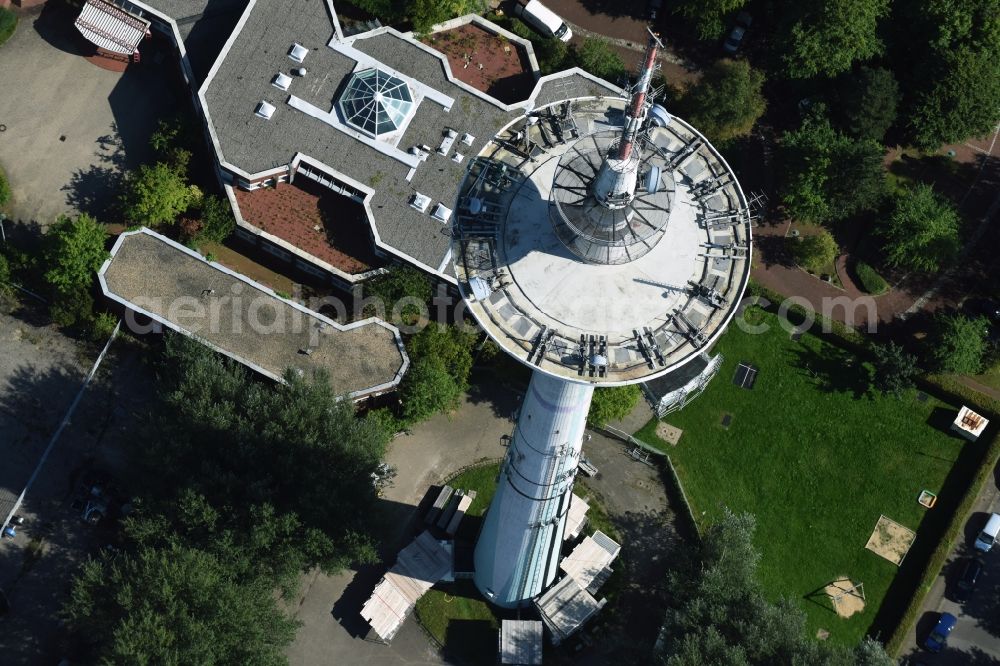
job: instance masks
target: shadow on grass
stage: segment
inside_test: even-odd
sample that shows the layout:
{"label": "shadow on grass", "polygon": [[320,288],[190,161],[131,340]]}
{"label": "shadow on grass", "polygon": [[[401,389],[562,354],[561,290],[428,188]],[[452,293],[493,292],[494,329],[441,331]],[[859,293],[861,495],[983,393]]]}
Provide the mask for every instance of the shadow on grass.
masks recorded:
{"label": "shadow on grass", "polygon": [[854,354],[838,347],[824,345],[820,351],[803,345],[792,349],[792,353],[796,357],[793,362],[801,371],[814,380],[820,390],[827,392],[850,393],[856,401],[869,393],[873,372]]}
{"label": "shadow on grass", "polygon": [[487,665],[496,663],[497,630],[486,620],[456,620],[450,621],[447,627],[443,652],[445,659],[451,662],[467,664],[482,664]]}
{"label": "shadow on grass", "polygon": [[869,629],[869,635],[883,639],[891,635],[902,619],[907,607],[934,552],[946,533],[950,523],[962,502],[965,493],[983,461],[985,449],[968,443],[962,449],[939,490],[937,504],[933,510],[926,513],[917,531],[916,538],[890,585]]}

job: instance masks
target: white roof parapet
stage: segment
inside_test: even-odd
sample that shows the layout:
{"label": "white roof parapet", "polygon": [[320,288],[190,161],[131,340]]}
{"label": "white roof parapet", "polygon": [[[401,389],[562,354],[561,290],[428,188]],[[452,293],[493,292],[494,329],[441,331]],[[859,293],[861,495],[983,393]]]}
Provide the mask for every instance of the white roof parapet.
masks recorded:
{"label": "white roof parapet", "polygon": [[[189,337],[275,381],[283,382],[285,370],[305,371],[328,370],[334,388],[353,400],[394,389],[400,382],[410,363],[397,327],[374,317],[345,325],[276,294],[273,290],[221,265],[209,261],[195,251],[146,228],[121,233],[97,276],[105,296],[133,312]],[[254,322],[252,313],[272,309],[281,327],[261,327]],[[228,292],[241,294],[241,298],[228,297]],[[319,345],[314,345],[314,332],[318,334]],[[312,353],[304,354],[299,350],[309,347]]]}

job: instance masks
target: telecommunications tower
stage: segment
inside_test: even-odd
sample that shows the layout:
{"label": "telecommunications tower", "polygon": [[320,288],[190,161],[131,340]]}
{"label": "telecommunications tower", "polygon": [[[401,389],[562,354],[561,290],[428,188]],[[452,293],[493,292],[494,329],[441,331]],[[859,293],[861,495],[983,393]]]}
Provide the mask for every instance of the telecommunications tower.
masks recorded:
{"label": "telecommunications tower", "polygon": [[[456,276],[468,309],[496,343],[534,371],[503,463],[498,484],[475,549],[475,584],[489,600],[501,607],[523,607],[554,582],[563,545],[564,530],[594,388],[640,383],[672,372],[708,349],[733,317],[749,278],[752,210],[728,164],[698,131],[653,102],[658,93],[651,88],[661,41],[651,32],[638,80],[619,97],[575,97],[537,108],[501,130],[471,164],[459,197],[452,247]],[[585,78],[579,71],[557,76]]]}

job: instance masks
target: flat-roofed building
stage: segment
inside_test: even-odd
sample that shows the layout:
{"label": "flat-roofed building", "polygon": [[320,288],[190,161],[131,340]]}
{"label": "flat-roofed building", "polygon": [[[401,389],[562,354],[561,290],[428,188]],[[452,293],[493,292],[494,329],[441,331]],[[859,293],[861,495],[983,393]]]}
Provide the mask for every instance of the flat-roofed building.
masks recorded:
{"label": "flat-roofed building", "polygon": [[[278,382],[288,370],[310,377],[321,371],[326,373],[335,391],[353,398],[360,398],[395,389],[409,364],[398,329],[382,320],[372,318],[345,325],[332,320],[293,301],[280,297],[268,288],[219,264],[209,262],[196,252],[145,228],[120,235],[109,258],[98,272],[104,295],[126,308],[126,313],[140,314],[156,323],[191,337]],[[141,324],[132,316],[136,328]]]}

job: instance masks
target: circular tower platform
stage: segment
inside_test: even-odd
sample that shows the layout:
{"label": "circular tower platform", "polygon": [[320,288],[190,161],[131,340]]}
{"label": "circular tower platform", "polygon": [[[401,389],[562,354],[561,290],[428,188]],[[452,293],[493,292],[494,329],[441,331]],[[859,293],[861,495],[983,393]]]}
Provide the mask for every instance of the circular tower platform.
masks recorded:
{"label": "circular tower platform", "polygon": [[634,196],[617,206],[596,205],[592,190],[604,158],[620,134],[626,99],[590,98],[557,103],[503,128],[471,164],[458,201],[453,247],[456,276],[469,310],[495,342],[526,365],[561,379],[599,385],[622,385],[656,378],[696,357],[716,340],[734,315],[749,278],[751,240],[750,207],[731,169],[716,149],[690,125],[674,117],[664,126],[646,125],[638,143],[640,164],[634,171]]}

